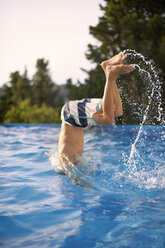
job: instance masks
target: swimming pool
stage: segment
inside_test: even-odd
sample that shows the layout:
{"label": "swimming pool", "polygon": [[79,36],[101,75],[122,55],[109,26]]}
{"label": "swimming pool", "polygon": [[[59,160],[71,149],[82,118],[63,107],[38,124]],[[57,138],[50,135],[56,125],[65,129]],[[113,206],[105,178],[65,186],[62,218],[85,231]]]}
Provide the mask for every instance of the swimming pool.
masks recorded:
{"label": "swimming pool", "polygon": [[80,247],[84,248],[93,247],[97,248],[110,247],[134,247],[161,248],[165,247],[165,156],[165,126],[144,126],[131,158],[130,153],[140,126],[106,126],[85,131],[85,144],[84,155],[78,172],[77,177],[89,183],[82,187],[74,183],[70,177],[56,173],[53,167],[55,163],[55,154],[57,153],[60,125],[30,125],[18,124],[14,125],[0,125],[0,147],[1,151],[0,162],[1,167],[0,174],[0,247]]}

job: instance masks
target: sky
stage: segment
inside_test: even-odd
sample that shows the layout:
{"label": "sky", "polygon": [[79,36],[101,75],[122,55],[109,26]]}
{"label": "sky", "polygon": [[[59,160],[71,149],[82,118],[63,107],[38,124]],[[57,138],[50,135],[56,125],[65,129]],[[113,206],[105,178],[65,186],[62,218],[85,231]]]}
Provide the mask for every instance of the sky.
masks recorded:
{"label": "sky", "polygon": [[37,59],[42,58],[49,61],[49,68],[51,77],[54,82],[58,84],[65,83],[67,78],[72,78],[75,83],[78,79],[82,80],[87,76],[80,68],[88,69],[92,68],[92,64],[86,59],[85,55],[88,43],[97,44],[97,41],[89,33],[89,26],[95,26],[98,22],[98,18],[103,15],[98,4],[104,4],[104,0],[0,0],[0,86],[9,81],[10,73],[18,70],[22,74],[26,66],[29,78],[32,78],[36,70],[35,66]]}

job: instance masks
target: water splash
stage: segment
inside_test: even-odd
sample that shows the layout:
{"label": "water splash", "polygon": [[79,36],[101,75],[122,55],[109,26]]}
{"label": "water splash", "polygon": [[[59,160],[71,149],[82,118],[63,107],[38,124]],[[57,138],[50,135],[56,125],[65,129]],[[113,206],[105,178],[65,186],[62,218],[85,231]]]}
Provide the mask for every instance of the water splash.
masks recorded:
{"label": "water splash", "polygon": [[[154,118],[156,118],[158,124],[163,125],[165,125],[165,118],[162,112],[163,108],[162,107],[162,100],[161,93],[162,83],[159,78],[159,76],[152,63],[153,62],[148,60],[141,54],[136,52],[135,50],[128,49],[123,51],[123,53],[133,61],[137,60],[138,59],[139,60],[139,64],[132,64],[138,71],[142,78],[145,77],[148,82],[149,87],[148,89],[152,93],[148,94],[148,104],[146,109],[143,115],[143,118],[142,125],[145,124],[148,112],[152,102],[154,96],[157,104],[157,110],[158,116],[154,116]],[[145,69],[141,67],[142,61],[146,68],[147,69]]]}
{"label": "water splash", "polygon": [[74,165],[64,154],[64,157],[67,162],[68,166],[64,163],[61,163],[59,158],[59,154],[56,152],[51,152],[48,156],[52,166],[55,171],[60,174],[67,175],[77,184],[84,187],[89,188],[94,188],[94,183],[93,179],[92,174],[94,170],[93,166],[89,165],[90,161],[86,160],[88,159],[82,156],[77,158]]}
{"label": "water splash", "polygon": [[[158,129],[152,129],[148,131],[145,129],[145,125],[151,123],[148,117],[152,108],[153,101],[157,102],[154,106],[157,110],[153,122],[154,124],[165,125],[164,118],[162,113],[161,92],[161,83],[152,63],[144,58],[144,56],[132,50],[124,50],[124,52],[136,68],[138,73],[147,85],[147,95],[145,107],[141,110],[142,114],[141,122],[139,126],[136,126],[136,134],[131,145],[119,160],[119,155],[115,158],[119,151],[115,150],[115,144],[119,144],[117,139],[116,143],[112,141],[112,133],[114,132],[115,141],[117,135],[116,130],[114,131],[108,127],[107,134],[105,136],[106,127],[99,129],[97,136],[97,129],[89,132],[89,138],[86,132],[85,138],[86,138],[85,142],[90,149],[85,152],[86,156],[82,157],[80,162],[75,165],[70,162],[70,167],[60,164],[59,161],[58,153],[54,153],[50,154],[50,160],[53,167],[57,172],[69,175],[76,183],[82,186],[93,187],[94,184],[98,188],[103,188],[108,190],[113,187],[124,187],[127,183],[140,188],[143,187],[147,189],[155,188],[160,189],[165,188],[165,170],[162,165],[163,165],[162,161],[157,161],[158,156],[162,153],[159,149],[159,138],[163,142],[165,139],[165,134],[164,130],[158,138],[157,133]],[[93,156],[95,160],[97,157],[97,161],[87,161],[87,157],[91,157]],[[150,141],[148,138],[151,135],[151,131],[155,139],[154,141],[152,136]],[[123,142],[125,142],[126,138],[124,129],[124,132]],[[125,152],[126,143],[125,147],[121,147]],[[146,151],[148,152],[143,152],[143,146]],[[130,134],[130,130],[128,133],[128,139]],[[152,145],[155,141],[155,147]],[[133,103],[137,106],[137,102]],[[121,134],[119,138],[121,142]],[[135,113],[135,108],[132,108]],[[107,157],[106,154],[106,148],[107,150]],[[138,58],[138,64],[136,61]],[[137,110],[136,114],[139,114]],[[107,135],[108,139],[105,138]],[[147,146],[149,147],[147,151]]]}
{"label": "water splash", "polygon": [[[162,113],[161,89],[161,83],[158,74],[155,69],[151,61],[146,60],[142,54],[136,52],[135,50],[128,49],[122,52],[129,58],[134,61],[138,59],[140,61],[139,64],[133,63],[133,64],[138,71],[141,76],[146,78],[148,82],[149,91],[148,98],[148,102],[143,114],[142,122],[140,123],[140,127],[136,137],[133,143],[132,143],[130,152],[129,156],[124,158],[127,172],[132,179],[137,180],[141,183],[139,185],[145,184],[145,188],[156,187],[158,184],[157,179],[163,169],[156,165],[152,165],[153,169],[150,172],[146,170],[147,164],[146,166],[145,160],[141,156],[141,150],[137,148],[139,142],[141,142],[141,137],[143,133],[143,128],[146,123],[149,111],[151,108],[154,100],[157,104],[156,109],[157,107],[157,115],[153,118],[161,125],[165,125],[164,115]],[[145,66],[145,69],[141,67],[142,61]],[[163,135],[159,138],[163,139]],[[152,156],[152,150],[150,154]],[[160,179],[159,182],[160,185]],[[127,161],[126,158],[127,157]]]}

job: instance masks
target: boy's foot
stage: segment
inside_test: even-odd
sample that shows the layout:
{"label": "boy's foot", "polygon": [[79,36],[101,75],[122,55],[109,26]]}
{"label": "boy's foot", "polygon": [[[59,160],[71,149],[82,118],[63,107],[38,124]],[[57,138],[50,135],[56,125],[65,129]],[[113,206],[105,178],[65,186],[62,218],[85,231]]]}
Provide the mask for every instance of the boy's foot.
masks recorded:
{"label": "boy's foot", "polygon": [[134,66],[130,65],[125,65],[121,64],[119,65],[111,65],[113,66],[108,65],[106,68],[106,72],[105,70],[106,76],[107,76],[112,79],[116,80],[117,79],[119,75],[126,74],[132,72],[135,68]]}
{"label": "boy's foot", "polygon": [[118,65],[119,64],[126,59],[126,55],[122,54],[124,53],[120,53],[114,56],[110,59],[106,61],[103,61],[101,64],[102,67],[105,73],[106,70],[106,67],[112,65]]}

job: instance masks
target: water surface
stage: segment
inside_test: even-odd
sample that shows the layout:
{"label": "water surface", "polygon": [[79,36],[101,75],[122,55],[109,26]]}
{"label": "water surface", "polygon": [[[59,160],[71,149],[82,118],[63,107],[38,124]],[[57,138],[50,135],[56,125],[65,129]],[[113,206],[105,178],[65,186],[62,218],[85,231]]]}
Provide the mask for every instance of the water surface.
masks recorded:
{"label": "water surface", "polygon": [[1,150],[0,165],[0,247],[67,247],[91,247],[99,248],[108,247],[145,247],[150,248],[165,247],[165,161],[165,126],[144,126],[131,160],[129,160],[132,145],[136,139],[140,126],[106,126],[85,131],[85,146],[83,158],[80,166],[76,172],[78,178],[88,182],[92,187],[88,185],[79,186],[67,176],[58,174],[55,167],[60,129],[60,125],[0,125],[0,146]]}

